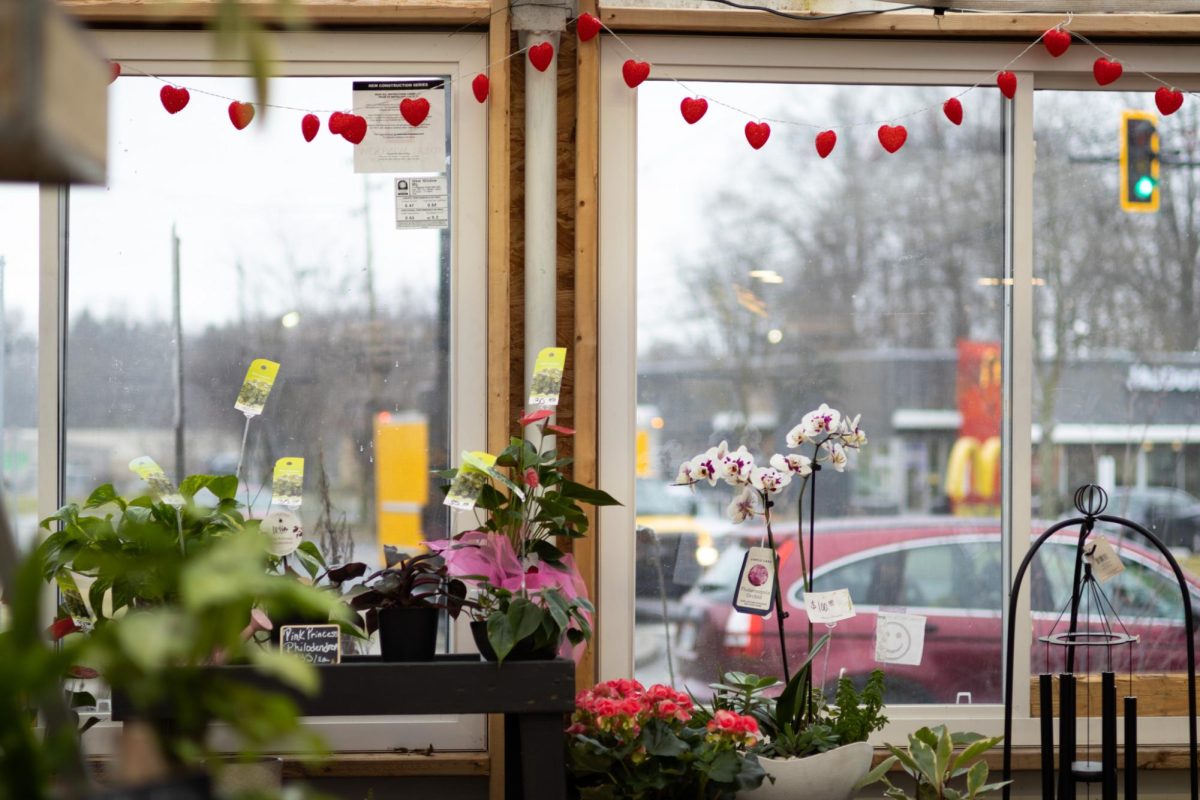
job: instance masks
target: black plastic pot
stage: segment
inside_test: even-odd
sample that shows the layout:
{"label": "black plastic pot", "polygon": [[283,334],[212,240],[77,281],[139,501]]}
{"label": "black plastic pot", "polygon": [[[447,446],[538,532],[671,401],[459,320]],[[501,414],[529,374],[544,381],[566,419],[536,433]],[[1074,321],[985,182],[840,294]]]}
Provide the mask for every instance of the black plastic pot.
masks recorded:
{"label": "black plastic pot", "polygon": [[[558,647],[552,646],[535,649],[532,639],[526,638],[517,642],[506,657],[505,661],[553,660],[556,656]],[[476,645],[484,659],[490,661],[498,661],[497,656],[488,639],[486,620],[470,622],[471,632]]]}
{"label": "black plastic pot", "polygon": [[378,617],[380,644],[382,660],[386,662],[409,662],[432,661],[435,653],[438,624],[440,620],[440,611],[435,608],[413,607],[390,607],[379,610]]}

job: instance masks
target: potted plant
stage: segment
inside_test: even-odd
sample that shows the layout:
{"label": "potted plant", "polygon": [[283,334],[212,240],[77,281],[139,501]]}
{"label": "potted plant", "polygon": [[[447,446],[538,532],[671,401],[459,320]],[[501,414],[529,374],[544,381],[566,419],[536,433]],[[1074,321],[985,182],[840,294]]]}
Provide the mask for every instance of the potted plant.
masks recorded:
{"label": "potted plant", "polygon": [[[444,557],[450,574],[473,588],[472,629],[483,656],[500,661],[509,658],[547,657],[590,639],[592,607],[572,556],[559,548],[560,541],[583,537],[588,529],[588,518],[582,506],[620,505],[611,495],[567,479],[562,471],[572,460],[547,447],[551,436],[570,437],[575,431],[547,422],[553,412],[544,409],[523,415],[518,424],[537,441],[514,437],[493,464],[480,463],[471,467],[485,476],[475,506],[486,514],[478,528],[443,542],[430,542],[430,548]],[[438,473],[452,481],[460,472],[459,468]]]}
{"label": "potted plant", "polygon": [[701,708],[701,716],[729,710],[756,718],[762,737],[754,748],[770,780],[752,793],[756,799],[790,798],[800,793],[814,800],[845,800],[870,768],[874,748],[866,741],[871,733],[882,728],[888,720],[883,714],[884,675],[876,669],[859,691],[849,677],[839,677],[833,705],[827,704],[821,693],[810,688],[809,672],[815,657],[830,639],[825,634],[776,698],[767,694],[779,687],[778,679],[740,673],[726,673],[721,683],[713,684],[712,711]]}
{"label": "potted plant", "polygon": [[[1002,741],[1003,737],[986,738],[976,733],[950,733],[944,724],[932,728],[924,727],[909,735],[909,746],[905,749],[889,744],[884,745],[892,754],[862,779],[855,788],[861,788],[880,781],[886,786],[885,796],[896,800],[974,800],[990,792],[1003,788],[1012,781],[987,784],[989,770],[982,755]],[[914,789],[913,795],[892,783],[887,775],[898,762],[908,776]]]}
{"label": "potted plant", "polygon": [[638,681],[621,679],[602,683],[579,695],[568,731],[568,767],[574,793],[584,800],[616,800],[653,797],[662,800],[728,800],[737,792],[758,786],[765,776],[752,750],[759,738],[756,718],[721,709],[706,717],[696,717],[691,698],[666,686],[654,685],[647,690]]}
{"label": "potted plant", "polygon": [[[378,628],[382,660],[391,662],[430,661],[434,659],[438,624],[443,609],[456,619],[464,606],[472,605],[466,598],[467,588],[461,580],[449,578],[445,562],[434,553],[424,553],[403,560],[370,576],[351,592],[350,606],[357,611],[365,612],[368,633]],[[359,565],[346,565],[342,570],[353,567],[356,572]]]}

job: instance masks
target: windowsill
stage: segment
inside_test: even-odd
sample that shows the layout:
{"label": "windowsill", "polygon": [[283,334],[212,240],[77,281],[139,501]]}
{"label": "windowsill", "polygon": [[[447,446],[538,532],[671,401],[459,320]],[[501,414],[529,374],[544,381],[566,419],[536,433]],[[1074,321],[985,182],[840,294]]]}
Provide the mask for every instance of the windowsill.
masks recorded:
{"label": "windowsill", "polygon": [[[353,777],[361,778],[417,776],[488,776],[490,772],[490,758],[487,752],[453,753],[386,753],[363,752],[359,753],[337,753],[314,763],[293,755],[283,755],[285,779]],[[113,763],[110,757],[89,758],[89,764],[99,779],[103,779]]]}
{"label": "windowsill", "polygon": [[[1185,746],[1155,746],[1153,747],[1139,747],[1138,770],[1189,769],[1189,748]],[[1019,746],[1012,749],[1012,770],[1017,771],[1032,771],[1041,770],[1041,747],[1031,746]],[[1003,750],[998,747],[987,752],[984,757],[990,771],[997,772],[1003,768]],[[873,764],[877,765],[890,755],[886,749],[876,747]],[[1118,747],[1118,763],[1123,765],[1124,751],[1123,747]],[[897,771],[902,768],[897,764],[892,771]],[[1098,753],[1098,743],[1093,749]]]}

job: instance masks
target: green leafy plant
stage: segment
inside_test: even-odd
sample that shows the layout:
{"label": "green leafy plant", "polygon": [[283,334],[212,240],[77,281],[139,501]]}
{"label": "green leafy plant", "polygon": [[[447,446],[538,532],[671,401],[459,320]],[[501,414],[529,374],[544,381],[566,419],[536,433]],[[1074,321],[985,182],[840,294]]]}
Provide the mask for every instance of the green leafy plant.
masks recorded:
{"label": "green leafy plant", "polygon": [[[909,735],[909,746],[905,749],[889,744],[885,745],[892,754],[860,781],[856,788],[861,788],[880,781],[886,786],[885,795],[894,800],[972,800],[1003,787],[1011,782],[987,783],[989,769],[981,756],[1002,741],[1003,737],[986,738],[976,733],[950,733],[944,724],[932,728],[924,727]],[[893,784],[887,773],[899,762],[913,782],[914,795],[909,795],[906,790]],[[956,754],[955,748],[964,748]],[[951,786],[956,780],[959,786]]]}
{"label": "green leafy plant", "polygon": [[[467,588],[463,581],[448,576],[445,562],[434,553],[424,553],[404,559],[392,566],[374,573],[350,592],[350,606],[357,611],[366,612],[367,630],[371,632],[378,628],[378,611],[389,608],[424,608],[445,610],[455,619],[465,606],[474,606],[467,598]],[[363,574],[358,569],[366,570],[365,564],[351,563],[330,573],[339,586],[343,575]]]}
{"label": "green leafy plant", "polygon": [[478,596],[472,612],[477,619],[486,621],[488,642],[495,653],[497,661],[501,662],[512,653],[519,643],[523,643],[532,653],[553,653],[565,637],[573,646],[591,639],[592,632],[590,617],[595,609],[587,598],[580,596],[570,597],[552,588],[522,594],[496,587],[489,587]]}

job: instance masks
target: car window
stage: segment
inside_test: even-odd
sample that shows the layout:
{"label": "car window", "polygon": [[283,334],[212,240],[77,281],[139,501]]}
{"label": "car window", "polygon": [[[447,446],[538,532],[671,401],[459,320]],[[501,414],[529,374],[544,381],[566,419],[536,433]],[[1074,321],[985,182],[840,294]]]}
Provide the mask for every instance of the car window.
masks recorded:
{"label": "car window", "polygon": [[[1145,618],[1166,619],[1182,619],[1183,614],[1178,586],[1172,574],[1125,556],[1123,560],[1125,570],[1115,578],[1101,585],[1101,590],[1123,622],[1129,624]],[[1071,544],[1050,542],[1045,545],[1039,553],[1034,565],[1035,581],[1040,574],[1045,576],[1045,592],[1034,593],[1034,611],[1060,613],[1065,609],[1069,600],[1073,577],[1075,548]]]}
{"label": "car window", "polygon": [[903,585],[899,603],[904,606],[955,609],[983,609],[994,610],[1000,607],[1002,571],[1000,542],[963,541],[943,543],[913,548],[905,552]]}
{"label": "car window", "polygon": [[[903,555],[897,551],[859,557],[818,576],[814,582],[814,590],[827,591],[845,588],[849,590],[853,603],[860,605],[895,605],[897,601]],[[802,605],[799,590],[794,594],[793,601],[798,605]]]}

